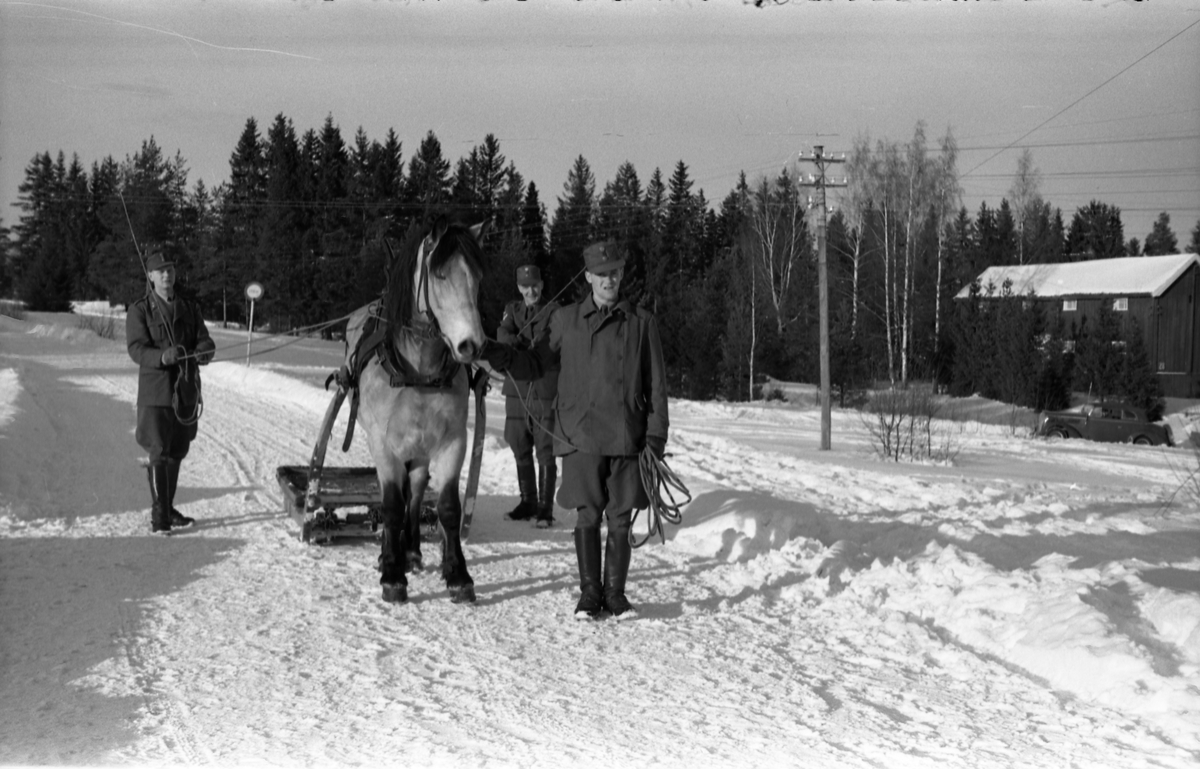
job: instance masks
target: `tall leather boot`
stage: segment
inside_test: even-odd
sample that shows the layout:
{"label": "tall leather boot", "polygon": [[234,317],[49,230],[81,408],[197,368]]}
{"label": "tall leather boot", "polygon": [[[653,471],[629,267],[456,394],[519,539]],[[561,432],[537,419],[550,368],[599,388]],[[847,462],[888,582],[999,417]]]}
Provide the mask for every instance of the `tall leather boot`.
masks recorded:
{"label": "tall leather boot", "polygon": [[601,574],[601,545],[599,528],[575,528],[574,536],[580,579],[581,597],[576,607],[574,615],[576,619],[595,619],[603,609]]}
{"label": "tall leather boot", "polygon": [[535,467],[532,458],[527,463],[517,463],[518,483],[521,501],[507,516],[510,520],[528,520],[535,517],[538,513],[537,480]]}
{"label": "tall leather boot", "polygon": [[538,487],[538,510],[536,524],[537,528],[549,528],[554,522],[553,514],[557,475],[557,465],[552,457],[549,463],[539,464]]}
{"label": "tall leather boot", "polygon": [[168,511],[171,528],[185,528],[191,526],[195,523],[194,519],[184,515],[174,508],[173,502],[177,488],[180,465],[180,460],[167,460],[168,493],[166,507]]}
{"label": "tall leather boot", "polygon": [[626,580],[631,559],[632,547],[629,538],[629,527],[613,527],[610,522],[607,535],[604,568],[604,601],[606,607],[617,620],[634,618],[637,612],[627,599],[625,593]]}
{"label": "tall leather boot", "polygon": [[147,473],[152,500],[151,515],[151,532],[167,534],[172,530],[168,510],[168,491],[169,483],[166,462],[147,465]]}

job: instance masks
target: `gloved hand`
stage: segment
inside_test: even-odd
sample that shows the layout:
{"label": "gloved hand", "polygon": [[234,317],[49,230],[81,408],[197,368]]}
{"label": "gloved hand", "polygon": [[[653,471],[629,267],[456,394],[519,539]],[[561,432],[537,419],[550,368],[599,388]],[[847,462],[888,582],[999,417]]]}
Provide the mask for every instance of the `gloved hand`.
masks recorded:
{"label": "gloved hand", "polygon": [[197,360],[200,365],[205,365],[212,361],[215,354],[215,343],[209,339],[198,341],[196,348],[196,356]]}
{"label": "gloved hand", "polygon": [[177,345],[164,351],[161,356],[161,365],[168,366],[176,365],[181,357],[187,354],[182,346]]}
{"label": "gloved hand", "polygon": [[666,439],[658,436],[648,435],[645,440],[645,444],[650,450],[656,459],[662,461],[665,451]]}
{"label": "gloved hand", "polygon": [[511,349],[508,345],[489,339],[485,339],[480,356],[494,370],[498,372],[502,372],[506,371],[511,359]]}

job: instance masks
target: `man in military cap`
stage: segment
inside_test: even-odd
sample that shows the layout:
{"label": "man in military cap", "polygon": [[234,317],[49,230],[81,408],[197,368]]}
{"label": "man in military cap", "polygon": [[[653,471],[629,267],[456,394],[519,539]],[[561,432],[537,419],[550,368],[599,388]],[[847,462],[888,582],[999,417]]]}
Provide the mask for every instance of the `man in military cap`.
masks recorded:
{"label": "man in military cap", "polygon": [[[557,472],[553,443],[554,415],[552,405],[557,393],[558,365],[554,363],[539,377],[529,380],[506,376],[502,391],[506,398],[505,438],[514,453],[521,501],[507,516],[513,520],[526,520],[536,517],[536,526],[546,528],[552,524]],[[530,350],[547,335],[551,313],[559,307],[556,302],[542,302],[543,282],[538,268],[532,264],[517,267],[516,278],[521,298],[507,304],[496,335],[499,342]],[[535,447],[538,468],[535,476],[534,457]]]}
{"label": "man in military cap", "polygon": [[[668,435],[667,391],[660,337],[654,316],[618,296],[625,260],[615,243],[610,241],[589,245],[584,252],[586,278],[592,290],[582,301],[560,308],[551,315],[547,336],[530,351],[491,341],[485,344],[484,357],[492,367],[520,378],[536,378],[557,358],[560,364],[555,414],[556,454],[563,456],[563,483],[557,497],[560,506],[578,511],[574,535],[582,595],[575,609],[576,618],[598,617],[605,609],[619,620],[636,615],[624,592],[631,555],[630,528],[633,508],[647,508],[649,499],[640,478],[639,457],[646,450],[661,459]],[[600,528],[603,519],[607,520],[607,535],[602,566]]]}
{"label": "man in military cap", "polygon": [[176,291],[176,267],[167,252],[168,244],[148,246],[144,266],[148,282],[146,294],[128,308],[126,323],[126,338],[129,355],[139,365],[136,440],[149,454],[147,471],[151,495],[151,532],[162,533],[192,525],[195,520],[178,512],[173,506],[180,466],[196,434],[201,409],[199,365],[207,364],[213,357],[215,347],[195,301]]}

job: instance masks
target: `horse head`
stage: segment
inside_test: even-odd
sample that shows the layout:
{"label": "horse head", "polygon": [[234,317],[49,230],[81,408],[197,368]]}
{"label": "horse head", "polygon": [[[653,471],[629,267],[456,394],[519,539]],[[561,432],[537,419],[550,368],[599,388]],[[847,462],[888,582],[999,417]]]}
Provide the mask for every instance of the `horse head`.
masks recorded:
{"label": "horse head", "polygon": [[[482,270],[482,251],[480,244],[487,222],[468,227],[442,219],[434,224],[420,240],[409,274],[404,277],[410,281],[412,315],[424,317],[429,324],[431,333],[439,336],[458,363],[472,363],[479,357],[485,339],[478,308],[478,293]],[[402,324],[411,323],[410,319],[396,318]]]}

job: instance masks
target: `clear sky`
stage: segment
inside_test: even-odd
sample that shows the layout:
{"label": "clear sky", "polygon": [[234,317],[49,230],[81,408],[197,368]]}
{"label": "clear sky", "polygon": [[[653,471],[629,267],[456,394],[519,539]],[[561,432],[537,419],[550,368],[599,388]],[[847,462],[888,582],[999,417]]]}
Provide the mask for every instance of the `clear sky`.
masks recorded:
{"label": "clear sky", "polygon": [[1200,3],[1193,0],[940,0],[808,0],[760,9],[732,0],[488,0],[52,0],[41,2],[0,1],[0,219],[15,224],[17,188],[32,157],[41,151],[77,153],[86,166],[108,155],[122,161],[152,135],[167,154],[178,150],[189,164],[189,184],[227,181],[231,153],[248,117],[254,117],[263,131],[280,112],[302,132],[332,117],[348,143],[360,125],[372,140],[395,128],[406,160],[432,128],[452,164],[491,132],[552,213],[574,158],[584,155],[602,187],[628,159],[645,182],[657,166],[667,176],[682,159],[710,202],[719,203],[744,169],[749,177],[774,173],[817,143],[829,152],[848,151],[856,135],[905,142],[924,119],[931,148],[949,127],[960,144],[965,203],[974,214],[982,200],[996,207],[1010,186],[1021,146],[1031,146],[1045,198],[1069,216],[1093,197],[1121,208],[1126,238],[1144,239],[1159,211],[1167,210],[1181,244],[1200,217]]}

